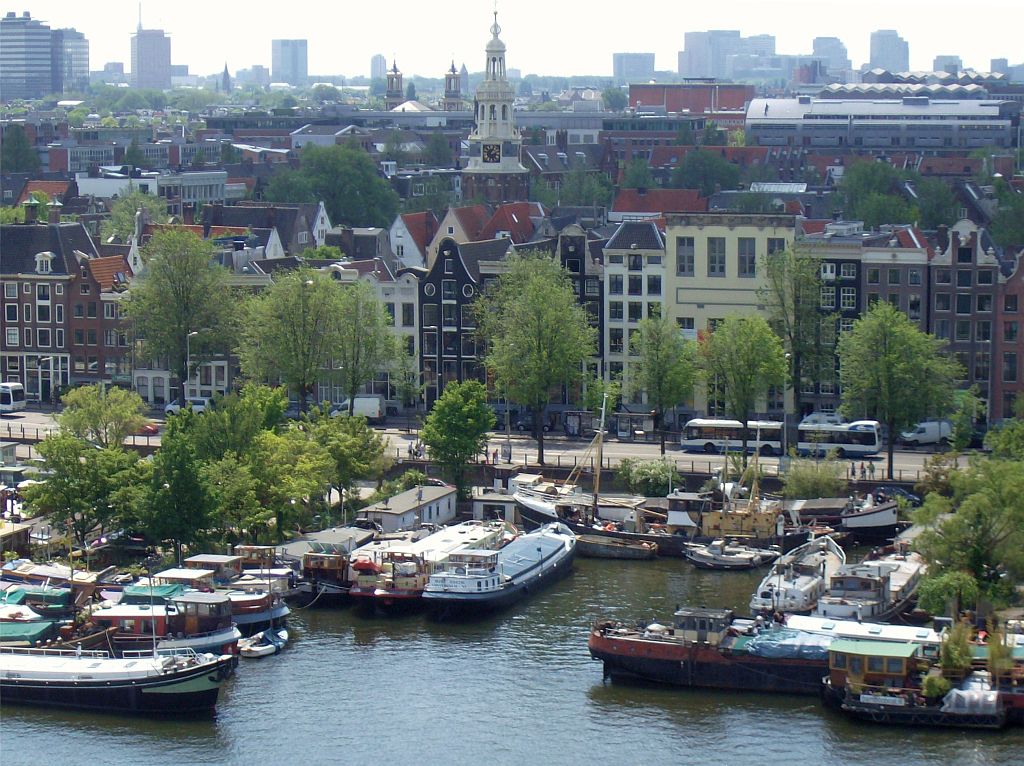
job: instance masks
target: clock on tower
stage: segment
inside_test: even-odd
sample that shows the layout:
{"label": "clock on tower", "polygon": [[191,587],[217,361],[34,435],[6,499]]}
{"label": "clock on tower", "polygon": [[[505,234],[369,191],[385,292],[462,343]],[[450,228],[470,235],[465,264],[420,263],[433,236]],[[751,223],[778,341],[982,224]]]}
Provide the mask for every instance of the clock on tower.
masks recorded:
{"label": "clock on tower", "polygon": [[483,145],[482,150],[482,161],[486,163],[499,163],[501,160],[501,149],[500,144],[492,144],[488,143]]}

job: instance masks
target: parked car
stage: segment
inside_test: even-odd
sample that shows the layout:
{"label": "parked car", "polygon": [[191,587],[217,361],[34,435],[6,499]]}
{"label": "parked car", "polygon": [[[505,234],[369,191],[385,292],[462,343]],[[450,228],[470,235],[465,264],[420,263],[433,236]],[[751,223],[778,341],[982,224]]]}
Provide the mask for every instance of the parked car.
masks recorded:
{"label": "parked car", "polygon": [[897,499],[902,498],[913,507],[919,507],[922,503],[922,499],[917,495],[901,487],[893,485],[883,485],[875,488],[874,492],[875,500],[879,502],[889,499]]}
{"label": "parked car", "polygon": [[136,435],[147,436],[157,435],[159,432],[159,428],[158,424],[152,421],[148,421],[133,433]]}
{"label": "parked car", "polygon": [[[207,397],[187,397],[184,405],[197,414],[204,412],[208,408],[212,407],[212,399]],[[166,416],[174,415],[179,413],[181,409],[181,405],[177,402],[173,402],[166,405],[164,409]]]}
{"label": "parked car", "polygon": [[947,420],[929,420],[919,423],[915,428],[901,433],[900,440],[906,447],[943,444],[948,443],[952,434],[952,423]]}
{"label": "parked car", "polygon": [[[513,427],[520,432],[533,432],[534,428],[534,419],[532,413],[526,412],[520,414],[517,420],[513,423]],[[546,433],[552,428],[546,420],[542,425],[542,431]]]}

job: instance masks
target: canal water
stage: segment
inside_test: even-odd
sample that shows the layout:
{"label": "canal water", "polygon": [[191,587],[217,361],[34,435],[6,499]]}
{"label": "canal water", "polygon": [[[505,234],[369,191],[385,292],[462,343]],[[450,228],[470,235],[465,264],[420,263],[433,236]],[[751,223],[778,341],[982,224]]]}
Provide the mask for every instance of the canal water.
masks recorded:
{"label": "canal water", "polygon": [[600,664],[589,659],[585,641],[593,619],[668,620],[676,603],[744,608],[760,574],[699,572],[681,560],[662,559],[654,562],[577,561],[573,575],[510,611],[480,622],[436,623],[420,615],[367,619],[348,609],[297,609],[290,621],[293,641],[283,654],[260,660],[244,660],[223,691],[215,720],[174,722],[59,712],[3,706],[0,722],[0,761],[6,766],[46,764],[300,764],[307,766],[373,763],[420,764],[670,764],[738,766],[790,763],[913,766],[920,764],[1024,764],[1024,731],[989,733],[891,729],[850,722],[822,709],[817,698],[797,698],[603,683]]}

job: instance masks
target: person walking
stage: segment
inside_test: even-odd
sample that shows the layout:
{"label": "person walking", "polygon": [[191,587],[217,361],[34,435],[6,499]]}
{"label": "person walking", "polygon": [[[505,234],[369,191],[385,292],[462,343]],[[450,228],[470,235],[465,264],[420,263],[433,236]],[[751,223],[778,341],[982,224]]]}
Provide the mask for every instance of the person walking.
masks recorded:
{"label": "person walking", "polygon": [[851,481],[855,481],[857,478],[857,472],[856,463],[852,460],[849,467],[849,477]]}
{"label": "person walking", "polygon": [[862,461],[860,464],[860,480],[866,480],[867,476],[865,463]]}
{"label": "person walking", "polygon": [[873,482],[875,474],[875,467],[873,461],[868,463],[868,468],[870,478]]}

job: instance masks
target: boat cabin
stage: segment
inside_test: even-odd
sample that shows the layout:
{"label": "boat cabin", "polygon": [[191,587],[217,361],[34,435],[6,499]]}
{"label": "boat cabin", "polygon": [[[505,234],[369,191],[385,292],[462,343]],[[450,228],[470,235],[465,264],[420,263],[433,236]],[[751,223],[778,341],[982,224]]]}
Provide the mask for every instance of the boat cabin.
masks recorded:
{"label": "boat cabin", "polygon": [[237,555],[200,554],[184,559],[185,568],[191,569],[210,570],[214,572],[213,579],[217,584],[228,582],[242,574],[242,557]]}
{"label": "boat cabin", "polygon": [[172,599],[171,605],[167,611],[167,632],[176,635],[192,636],[232,627],[233,604],[227,595],[220,593],[188,592]]}
{"label": "boat cabin", "polygon": [[699,607],[685,607],[675,611],[675,635],[689,642],[719,646],[733,622],[734,612],[729,609],[723,609]]}
{"label": "boat cabin", "polygon": [[917,676],[919,645],[884,641],[865,641],[835,640],[829,648],[829,677],[832,688],[841,689],[848,685],[877,687],[889,689],[904,689],[910,686],[909,679]]}
{"label": "boat cabin", "polygon": [[210,569],[184,568],[171,568],[154,574],[152,578],[155,584],[180,584],[196,590],[207,591],[213,591],[215,571]]}
{"label": "boat cabin", "polygon": [[272,546],[242,545],[235,545],[234,552],[241,560],[241,569],[266,569],[273,568],[276,556],[276,549]]}
{"label": "boat cabin", "polygon": [[325,543],[309,541],[310,550],[303,553],[301,563],[302,577],[310,580],[340,583],[347,582],[347,574],[349,559],[348,546],[341,543]]}
{"label": "boat cabin", "polygon": [[122,592],[119,604],[165,604],[185,592],[186,586],[178,583],[170,584],[141,584],[126,586]]}

